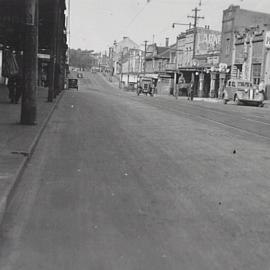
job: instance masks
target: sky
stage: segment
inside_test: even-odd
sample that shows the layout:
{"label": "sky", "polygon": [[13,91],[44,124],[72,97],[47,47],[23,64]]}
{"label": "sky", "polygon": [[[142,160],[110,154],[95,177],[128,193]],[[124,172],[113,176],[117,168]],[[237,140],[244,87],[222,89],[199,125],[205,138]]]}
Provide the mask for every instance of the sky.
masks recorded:
{"label": "sky", "polygon": [[[145,40],[151,43],[155,42],[159,45],[165,46],[165,38],[169,36],[170,44],[175,43],[177,35],[184,31],[189,26],[183,26],[177,25],[172,29],[172,23],[193,23],[193,20],[186,16],[195,14],[191,11],[196,7],[200,8],[199,16],[205,17],[199,20],[198,26],[210,25],[210,29],[221,31],[222,18],[223,10],[228,8],[231,4],[238,5],[242,8],[266,13],[270,13],[270,0],[170,0],[70,0],[70,42],[69,46],[76,49],[78,48],[92,50],[96,52],[103,52],[108,51],[113,44],[114,40],[119,41],[126,35],[139,45],[142,45]],[[201,1],[201,6],[198,5]]]}

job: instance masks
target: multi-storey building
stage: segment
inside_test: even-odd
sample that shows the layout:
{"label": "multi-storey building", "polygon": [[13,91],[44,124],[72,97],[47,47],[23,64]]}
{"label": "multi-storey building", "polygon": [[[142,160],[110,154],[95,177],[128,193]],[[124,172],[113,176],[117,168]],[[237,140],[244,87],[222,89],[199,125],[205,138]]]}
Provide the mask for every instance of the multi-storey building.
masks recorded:
{"label": "multi-storey building", "polygon": [[130,85],[131,84],[133,85],[137,83],[138,77],[143,71],[144,57],[144,53],[142,50],[138,49],[130,49],[127,54],[124,55],[122,59],[122,66],[120,78],[122,83],[126,86]]}
{"label": "multi-storey building", "polygon": [[216,95],[217,90],[219,87],[219,82],[216,71],[219,61],[220,46],[221,32],[212,30],[207,25],[205,28],[199,27],[189,29],[179,35],[176,43],[175,54],[171,54],[170,64],[167,67],[167,72],[174,72],[174,89],[180,76],[184,76],[186,82],[194,81],[194,86],[195,94],[199,96],[212,96]]}
{"label": "multi-storey building", "polygon": [[223,65],[227,65],[230,70],[230,76],[235,77],[240,77],[244,79],[252,81],[254,84],[258,84],[264,79],[266,86],[266,97],[270,90],[270,76],[269,72],[270,66],[269,46],[270,42],[268,42],[270,21],[270,14],[241,9],[240,6],[231,5],[229,8],[223,11],[222,30],[220,63]]}
{"label": "multi-storey building", "polygon": [[245,80],[251,81],[257,85],[262,81],[264,81],[266,86],[266,98],[267,96],[267,92],[270,93],[270,26],[266,27],[260,28],[259,27],[246,29],[244,31],[235,33],[234,42],[232,52],[232,68],[231,77],[239,77]]}
{"label": "multi-storey building", "polygon": [[115,41],[113,46],[110,50],[110,56],[112,60],[114,71],[114,72],[116,75],[120,75],[122,71],[122,64],[129,53],[129,50],[132,49],[139,49],[139,45],[137,44],[128,37],[123,37],[123,40],[122,40],[118,42]]}
{"label": "multi-storey building", "polygon": [[270,24],[270,14],[258,12],[242,9],[238,6],[231,5],[229,8],[223,11],[222,27],[221,46],[220,62],[226,64],[230,67],[233,61],[232,56],[233,47],[235,42],[235,34],[238,32],[242,32],[246,29],[254,28],[258,27],[262,28],[265,25]]}
{"label": "multi-storey building", "polygon": [[165,71],[166,64],[168,63],[170,58],[169,47],[158,46],[156,45],[158,44],[154,43],[147,47],[145,61],[145,73],[150,74],[154,74],[158,75],[160,73]]}

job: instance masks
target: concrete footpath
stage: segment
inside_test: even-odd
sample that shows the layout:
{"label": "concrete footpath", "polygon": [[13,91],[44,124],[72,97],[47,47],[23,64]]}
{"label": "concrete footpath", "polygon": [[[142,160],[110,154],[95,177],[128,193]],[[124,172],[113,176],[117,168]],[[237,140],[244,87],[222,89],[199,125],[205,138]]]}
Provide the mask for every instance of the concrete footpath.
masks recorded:
{"label": "concrete footpath", "polygon": [[12,196],[12,194],[27,162],[31,156],[40,137],[49,119],[62,95],[63,91],[56,99],[53,103],[48,103],[47,98],[48,88],[39,88],[37,101],[38,105],[37,125],[31,126],[24,126],[19,124],[20,116],[21,104],[10,104],[8,98],[8,89],[4,86],[0,86],[0,166],[0,224],[1,224],[5,211]]}

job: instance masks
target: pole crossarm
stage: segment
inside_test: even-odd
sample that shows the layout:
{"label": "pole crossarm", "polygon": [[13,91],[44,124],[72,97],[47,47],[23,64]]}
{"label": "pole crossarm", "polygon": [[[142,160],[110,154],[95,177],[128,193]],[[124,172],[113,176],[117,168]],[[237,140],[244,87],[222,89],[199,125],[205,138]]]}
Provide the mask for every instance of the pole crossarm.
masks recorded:
{"label": "pole crossarm", "polygon": [[175,25],[185,25],[189,26],[190,29],[191,27],[191,23],[172,23],[172,28],[175,28]]}
{"label": "pole crossarm", "polygon": [[204,19],[204,16],[198,16],[198,12],[201,11],[201,10],[196,7],[197,8],[191,10],[194,12],[194,15],[190,16],[187,16],[187,18],[191,18],[194,19],[194,25],[193,25],[195,29],[197,27],[197,23],[199,19]]}

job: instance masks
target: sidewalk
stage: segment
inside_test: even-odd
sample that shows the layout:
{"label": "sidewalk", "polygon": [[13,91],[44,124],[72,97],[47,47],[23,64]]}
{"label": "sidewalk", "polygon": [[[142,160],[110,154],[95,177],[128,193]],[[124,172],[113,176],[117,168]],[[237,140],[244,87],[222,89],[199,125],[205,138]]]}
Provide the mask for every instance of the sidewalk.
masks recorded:
{"label": "sidewalk", "polygon": [[[222,99],[212,98],[206,98],[194,97],[194,99],[193,101],[207,102],[214,103],[219,103],[223,104],[223,100]],[[105,82],[106,81],[111,87],[121,90],[119,87],[119,81],[114,75],[111,82],[106,78],[103,76],[102,76]],[[270,100],[265,100],[264,103],[264,108],[270,108]],[[175,97],[170,95],[158,95],[159,97],[163,97],[175,99]],[[187,97],[185,96],[179,96],[178,99],[181,100],[187,100]]]}
{"label": "sidewalk", "polygon": [[31,126],[24,126],[19,124],[21,105],[19,104],[10,104],[8,98],[8,91],[6,87],[0,85],[0,163],[0,225],[5,211],[7,207],[13,191],[28,160],[31,156],[38,141],[44,129],[62,94],[59,95],[53,103],[47,103],[47,88],[39,88],[37,101],[38,107],[37,125]]}

